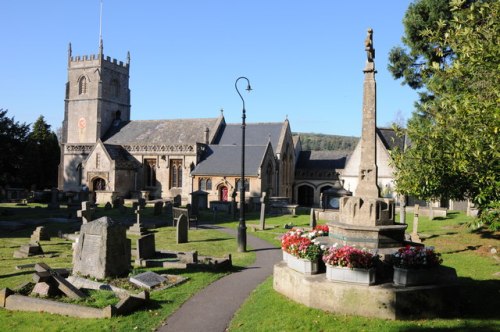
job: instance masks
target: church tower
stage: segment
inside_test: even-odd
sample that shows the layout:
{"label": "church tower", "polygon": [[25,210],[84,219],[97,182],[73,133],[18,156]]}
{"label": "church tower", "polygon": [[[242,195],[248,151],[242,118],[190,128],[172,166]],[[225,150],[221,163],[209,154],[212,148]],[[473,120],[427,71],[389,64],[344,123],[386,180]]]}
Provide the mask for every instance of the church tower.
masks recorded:
{"label": "church tower", "polygon": [[101,41],[98,55],[72,57],[71,43],[68,52],[68,80],[66,84],[65,105],[65,113],[63,125],[63,143],[79,144],[95,143],[104,136],[115,120],[120,119],[126,121],[130,120],[130,96],[129,81],[130,55],[125,64],[109,57],[104,58],[102,40]]}
{"label": "church tower", "polygon": [[68,71],[68,79],[66,84],[64,118],[62,129],[61,159],[59,177],[59,189],[67,191],[80,191],[82,184],[81,165],[98,141],[102,139],[111,126],[120,122],[130,120],[130,97],[129,80],[130,58],[128,53],[126,63],[104,56],[102,39],[101,38],[98,55],[72,56],[71,44],[69,44],[67,65]]}

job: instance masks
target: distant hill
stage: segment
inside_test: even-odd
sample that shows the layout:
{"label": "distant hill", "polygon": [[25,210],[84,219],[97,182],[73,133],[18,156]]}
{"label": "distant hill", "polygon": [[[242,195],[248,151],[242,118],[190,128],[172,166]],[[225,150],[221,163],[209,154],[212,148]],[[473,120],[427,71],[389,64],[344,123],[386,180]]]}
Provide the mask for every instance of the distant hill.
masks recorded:
{"label": "distant hill", "polygon": [[300,136],[301,141],[303,150],[334,150],[352,152],[355,148],[359,140],[359,137],[332,135],[309,133],[293,133],[293,136]]}

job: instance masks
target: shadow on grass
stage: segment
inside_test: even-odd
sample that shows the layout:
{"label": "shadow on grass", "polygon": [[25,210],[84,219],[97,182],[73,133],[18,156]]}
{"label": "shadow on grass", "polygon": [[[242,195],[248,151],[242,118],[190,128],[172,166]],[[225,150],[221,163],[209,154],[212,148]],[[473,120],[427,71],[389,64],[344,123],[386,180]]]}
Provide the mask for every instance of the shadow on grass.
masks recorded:
{"label": "shadow on grass", "polygon": [[492,239],[500,240],[500,232],[495,232],[483,227],[478,229],[472,230],[472,233],[479,235],[481,238]]}
{"label": "shadow on grass", "polygon": [[435,238],[442,236],[449,235],[447,236],[454,235],[458,234],[458,232],[448,232],[446,233],[439,234],[435,234],[427,236],[426,237],[423,233],[420,237],[426,240],[427,240]]}
{"label": "shadow on grass", "polygon": [[224,237],[226,238],[219,237],[221,238],[214,238],[198,240],[189,240],[189,242],[212,242],[225,241],[233,239],[230,237]]}
{"label": "shadow on grass", "polygon": [[443,253],[450,254],[460,253],[461,252],[472,251],[476,250],[481,247],[481,245],[477,245],[475,246],[468,246],[465,248],[460,250],[456,250],[447,252],[443,252]]}
{"label": "shadow on grass", "polygon": [[34,270],[25,270],[27,271],[22,271],[14,273],[8,274],[0,275],[0,279],[12,277],[17,276],[25,275],[29,274],[33,274]]}
{"label": "shadow on grass", "polygon": [[459,277],[461,304],[461,313],[463,318],[482,319],[500,319],[500,298],[499,294],[500,286],[500,280],[476,280],[469,278]]}

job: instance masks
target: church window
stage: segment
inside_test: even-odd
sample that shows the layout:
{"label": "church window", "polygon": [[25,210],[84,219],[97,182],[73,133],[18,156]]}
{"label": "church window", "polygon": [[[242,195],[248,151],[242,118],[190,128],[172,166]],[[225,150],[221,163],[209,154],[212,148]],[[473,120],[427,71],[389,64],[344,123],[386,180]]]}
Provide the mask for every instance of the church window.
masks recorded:
{"label": "church window", "polygon": [[206,180],[202,178],[200,178],[199,181],[199,190],[201,190],[205,191],[206,189]]}
{"label": "church window", "polygon": [[145,186],[148,187],[155,187],[156,185],[156,159],[145,159],[144,161],[145,175]]}
{"label": "church window", "polygon": [[82,164],[80,164],[82,163],[78,164],[77,169],[77,182],[80,187],[82,185],[83,169]]}
{"label": "church window", "polygon": [[[241,189],[241,181],[242,180],[238,179],[236,181],[236,186],[238,193]],[[244,188],[245,188],[245,192],[249,192],[249,183],[248,179],[245,179]]]}
{"label": "church window", "polygon": [[206,181],[206,190],[212,190],[212,181],[209,177]]}
{"label": "church window", "polygon": [[113,79],[111,82],[112,92],[115,97],[118,97],[120,94],[120,84],[118,80],[117,79]]}
{"label": "church window", "polygon": [[80,95],[88,93],[87,92],[87,80],[85,76],[82,76],[79,81],[79,90],[78,90]]}
{"label": "church window", "polygon": [[180,159],[171,159],[170,162],[170,187],[173,188],[178,188],[182,187],[182,160]]}

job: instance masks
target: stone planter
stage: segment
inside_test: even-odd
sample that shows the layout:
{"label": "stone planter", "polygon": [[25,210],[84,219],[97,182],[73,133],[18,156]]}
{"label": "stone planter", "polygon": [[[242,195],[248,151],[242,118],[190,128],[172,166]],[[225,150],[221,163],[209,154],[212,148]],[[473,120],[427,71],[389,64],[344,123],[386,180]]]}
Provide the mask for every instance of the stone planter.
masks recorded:
{"label": "stone planter", "polygon": [[438,268],[416,269],[407,269],[395,267],[394,266],[393,283],[398,286],[403,286],[405,287],[409,286],[426,285],[435,283],[439,279],[438,272]]}
{"label": "stone planter", "polygon": [[289,268],[301,273],[305,274],[309,274],[309,275],[318,273],[318,262],[313,262],[309,260],[298,258],[292,255],[286,253],[286,259],[285,256],[285,251],[284,254],[284,260],[286,261],[287,265]]}
{"label": "stone planter", "polygon": [[338,281],[369,285],[375,284],[375,268],[367,269],[362,269],[356,268],[352,269],[345,267],[331,266],[333,265],[326,264],[326,279],[333,281]]}

